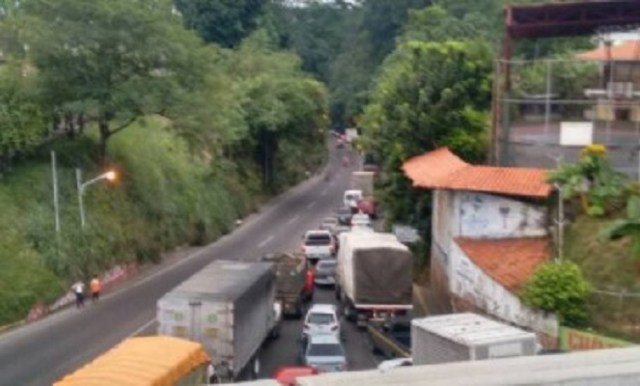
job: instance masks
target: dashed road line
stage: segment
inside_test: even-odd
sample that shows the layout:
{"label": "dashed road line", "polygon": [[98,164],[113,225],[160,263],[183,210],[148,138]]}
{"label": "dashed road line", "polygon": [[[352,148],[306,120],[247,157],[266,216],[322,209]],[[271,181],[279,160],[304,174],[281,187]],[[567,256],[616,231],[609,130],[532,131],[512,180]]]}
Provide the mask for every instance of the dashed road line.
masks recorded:
{"label": "dashed road line", "polygon": [[272,235],[269,235],[268,237],[258,244],[259,249],[260,248],[263,247],[269,243],[274,237],[273,233]]}
{"label": "dashed road line", "polygon": [[288,220],[286,224],[289,225],[293,224],[299,217],[299,215],[297,215]]}
{"label": "dashed road line", "polygon": [[310,202],[307,206],[307,208],[311,209],[316,204],[315,201],[314,202]]}

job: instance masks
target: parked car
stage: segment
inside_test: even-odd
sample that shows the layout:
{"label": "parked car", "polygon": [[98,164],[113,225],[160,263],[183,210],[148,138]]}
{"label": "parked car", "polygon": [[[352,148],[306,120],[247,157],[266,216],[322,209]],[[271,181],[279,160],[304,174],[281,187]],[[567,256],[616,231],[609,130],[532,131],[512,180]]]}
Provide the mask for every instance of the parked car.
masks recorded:
{"label": "parked car", "polygon": [[345,351],[339,338],[332,335],[313,335],[303,341],[301,353],[301,361],[307,366],[316,368],[320,372],[339,372],[347,370],[347,363]]}
{"label": "parked car", "polygon": [[380,370],[387,370],[395,368],[412,366],[413,365],[412,360],[411,358],[394,358],[396,359],[391,359],[380,362],[380,364],[376,367]]}
{"label": "parked car", "polygon": [[347,226],[351,225],[351,219],[353,214],[350,208],[346,206],[345,207],[341,207],[336,210],[337,219],[339,224],[342,225]]}
{"label": "parked car", "polygon": [[335,259],[326,259],[318,262],[315,268],[315,276],[314,283],[317,285],[333,286],[335,283],[336,265],[337,263]]}
{"label": "parked car", "polygon": [[336,248],[335,241],[331,232],[324,230],[312,230],[306,232],[303,237],[304,240],[302,248],[307,259],[313,264],[320,259],[332,257],[336,252]]}
{"label": "parked car", "polygon": [[339,338],[343,335],[341,333],[340,320],[338,316],[336,305],[328,304],[314,304],[308,311],[304,321],[302,335],[303,339],[315,335],[334,335]]}
{"label": "parked car", "polygon": [[297,386],[296,379],[299,377],[316,375],[319,374],[318,369],[312,367],[300,366],[282,366],[277,369],[273,374],[273,378],[277,381],[283,386]]}
{"label": "parked car", "polygon": [[336,217],[326,217],[322,219],[322,220],[319,227],[320,230],[327,230],[331,232],[333,234],[335,234],[335,228],[339,225],[338,220]]}

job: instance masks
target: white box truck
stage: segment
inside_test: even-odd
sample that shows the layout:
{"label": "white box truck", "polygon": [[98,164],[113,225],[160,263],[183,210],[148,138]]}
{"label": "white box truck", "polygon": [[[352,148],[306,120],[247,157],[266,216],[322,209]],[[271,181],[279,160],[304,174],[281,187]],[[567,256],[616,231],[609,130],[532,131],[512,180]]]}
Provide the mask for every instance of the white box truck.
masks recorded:
{"label": "white box truck", "polygon": [[537,345],[537,339],[535,334],[509,325],[498,322],[474,313],[460,313],[435,316],[412,320],[411,332],[413,365],[435,364],[460,361],[471,361],[498,358],[532,355],[536,355]]}
{"label": "white box truck", "polygon": [[246,374],[253,379],[259,371],[258,352],[262,344],[271,334],[276,326],[277,318],[274,311],[275,293],[275,275],[270,262],[243,262],[218,260],[212,263],[186,280],[159,299],[157,305],[158,334],[187,338],[202,344],[211,357],[217,372],[222,379],[229,380],[244,378]]}
{"label": "white box truck", "polygon": [[357,321],[358,327],[365,327],[367,322],[372,319],[381,320],[393,315],[403,315],[412,309],[412,254],[406,246],[398,241],[394,234],[387,233],[350,231],[340,234],[340,247],[337,257],[336,280],[336,298],[340,301],[344,315],[349,321]]}

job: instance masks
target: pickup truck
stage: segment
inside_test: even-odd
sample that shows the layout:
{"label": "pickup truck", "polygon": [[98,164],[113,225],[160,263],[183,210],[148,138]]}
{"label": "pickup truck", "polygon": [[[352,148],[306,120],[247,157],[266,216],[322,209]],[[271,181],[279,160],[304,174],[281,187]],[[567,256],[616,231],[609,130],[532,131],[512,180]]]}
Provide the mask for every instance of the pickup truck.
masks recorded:
{"label": "pickup truck", "polygon": [[409,318],[399,317],[387,319],[383,322],[370,321],[367,325],[367,331],[372,347],[373,354],[380,354],[386,358],[402,358],[411,356],[411,326]]}

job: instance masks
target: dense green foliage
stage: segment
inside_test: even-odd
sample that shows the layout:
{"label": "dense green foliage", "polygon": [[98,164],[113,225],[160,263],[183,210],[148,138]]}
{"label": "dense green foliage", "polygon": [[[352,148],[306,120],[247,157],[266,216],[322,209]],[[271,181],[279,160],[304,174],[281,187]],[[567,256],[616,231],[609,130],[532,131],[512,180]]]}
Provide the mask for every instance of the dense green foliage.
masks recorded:
{"label": "dense green foliage", "polygon": [[486,138],[491,87],[490,82],[491,65],[490,52],[481,42],[467,43],[452,41],[437,43],[409,41],[402,44],[388,59],[378,80],[371,102],[366,108],[362,124],[365,128],[364,148],[382,162],[387,175],[382,192],[384,202],[391,222],[407,222],[419,228],[425,240],[430,240],[430,194],[413,189],[399,168],[408,158],[446,145],[466,160],[474,162],[482,161],[486,150]]}
{"label": "dense green foliage", "polygon": [[584,326],[587,321],[587,311],[586,304],[589,291],[589,286],[583,277],[580,269],[574,262],[550,262],[542,265],[538,268],[530,282],[523,288],[521,295],[526,304],[535,308],[550,312],[556,313],[563,325],[579,327]]}
{"label": "dense green foliage", "polygon": [[[327,94],[323,85],[302,71],[301,61],[293,54],[279,51],[270,34],[259,29],[231,49],[204,44],[195,33],[184,28],[180,15],[172,12],[171,0],[118,0],[87,3],[83,0],[24,0],[3,25],[21,44],[3,45],[11,60],[0,66],[0,150],[4,163],[0,164],[0,209],[4,214],[0,220],[0,324],[23,317],[35,303],[48,302],[60,295],[71,282],[121,263],[158,261],[162,252],[184,244],[202,245],[231,230],[236,220],[251,211],[267,197],[292,185],[323,164],[326,156],[325,140],[328,111]],[[74,168],[81,168],[85,181],[109,168],[116,168],[119,178],[115,184],[97,183],[86,190],[84,197],[87,227],[80,230]],[[49,151],[57,152],[61,218],[61,233],[55,233]],[[33,26],[28,32],[20,28],[26,24]],[[244,37],[246,31],[232,39]]]}
{"label": "dense green foliage", "polygon": [[216,43],[224,47],[234,47],[244,38],[254,31],[258,24],[258,19],[262,12],[267,0],[221,0],[217,1],[205,0],[174,0],[177,9],[183,15],[185,26],[196,31],[207,42]]}
{"label": "dense green foliage", "polygon": [[636,258],[640,258],[640,196],[633,195],[628,198],[626,211],[624,217],[613,221],[601,231],[601,236],[606,239],[618,239],[624,237],[631,237],[631,254]]}

